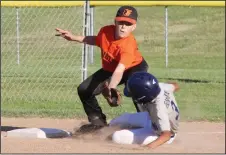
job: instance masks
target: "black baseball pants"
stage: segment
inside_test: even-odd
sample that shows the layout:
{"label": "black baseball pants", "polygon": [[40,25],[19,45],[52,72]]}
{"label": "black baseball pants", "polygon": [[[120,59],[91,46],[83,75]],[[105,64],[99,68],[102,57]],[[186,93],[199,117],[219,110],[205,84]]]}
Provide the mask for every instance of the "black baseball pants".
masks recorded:
{"label": "black baseball pants", "polygon": [[[90,76],[79,85],[77,89],[78,93],[78,94],[83,105],[85,111],[88,117],[88,119],[90,122],[94,122],[91,120],[97,119],[97,118],[104,122],[106,122],[106,117],[98,103],[98,102],[95,96],[101,94],[102,88],[103,85],[106,80],[110,80],[111,77],[113,73],[111,72],[106,71],[102,69],[100,69]],[[126,83],[129,78],[134,72],[141,71],[147,71],[148,69],[148,65],[144,59],[143,60],[140,64],[139,64],[125,71],[123,75],[122,79],[119,84],[119,85],[123,84],[127,84]],[[139,110],[135,102],[133,102],[137,110],[138,112]]]}

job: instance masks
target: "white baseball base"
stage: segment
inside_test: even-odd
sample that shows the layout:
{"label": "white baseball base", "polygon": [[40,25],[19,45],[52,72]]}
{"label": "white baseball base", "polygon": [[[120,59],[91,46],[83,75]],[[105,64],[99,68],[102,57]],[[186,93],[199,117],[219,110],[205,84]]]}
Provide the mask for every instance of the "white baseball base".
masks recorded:
{"label": "white baseball base", "polygon": [[67,131],[59,129],[51,128],[25,128],[23,129],[18,129],[12,130],[7,132],[7,137],[15,137],[32,138],[62,138],[71,136],[71,133]]}

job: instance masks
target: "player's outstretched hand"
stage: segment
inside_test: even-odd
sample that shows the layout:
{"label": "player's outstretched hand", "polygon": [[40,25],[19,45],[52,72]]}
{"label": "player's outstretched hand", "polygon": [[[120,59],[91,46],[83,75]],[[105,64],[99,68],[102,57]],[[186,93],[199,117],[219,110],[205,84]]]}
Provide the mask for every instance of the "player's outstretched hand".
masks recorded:
{"label": "player's outstretched hand", "polygon": [[55,36],[60,36],[66,39],[66,40],[73,41],[74,40],[74,36],[71,32],[58,28],[54,29],[60,34],[56,34]]}

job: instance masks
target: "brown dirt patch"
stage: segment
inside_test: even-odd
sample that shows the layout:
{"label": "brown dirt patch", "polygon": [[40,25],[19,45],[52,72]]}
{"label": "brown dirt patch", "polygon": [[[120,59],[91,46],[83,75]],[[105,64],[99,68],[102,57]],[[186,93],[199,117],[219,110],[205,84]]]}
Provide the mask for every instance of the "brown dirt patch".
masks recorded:
{"label": "brown dirt patch", "polygon": [[[115,144],[110,141],[106,141],[106,137],[113,131],[104,129],[98,133],[94,135],[89,135],[76,138],[50,139],[36,139],[18,138],[14,138],[4,137],[5,133],[1,131],[1,143],[2,143],[1,147],[2,153],[225,153],[225,123],[198,122],[181,122],[180,126],[180,130],[177,137],[173,143],[169,145],[166,144],[154,150],[149,149],[138,145],[123,145]],[[6,118],[2,117],[1,120],[1,126],[28,127],[45,127],[63,129],[69,131],[73,131],[74,128],[79,126],[84,121],[75,119],[60,119],[38,118]]]}

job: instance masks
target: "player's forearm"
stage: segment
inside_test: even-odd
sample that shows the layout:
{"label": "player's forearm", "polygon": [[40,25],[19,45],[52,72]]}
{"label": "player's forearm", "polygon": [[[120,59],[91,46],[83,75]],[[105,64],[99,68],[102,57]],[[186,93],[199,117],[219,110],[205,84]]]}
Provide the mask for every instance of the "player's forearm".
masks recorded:
{"label": "player's forearm", "polygon": [[123,64],[119,63],[114,72],[111,78],[111,80],[109,84],[109,88],[116,88],[117,86],[120,82],[122,78],[125,68],[125,66]]}
{"label": "player's forearm", "polygon": [[72,39],[74,41],[81,43],[85,43],[91,45],[95,45],[95,42],[96,36],[76,36],[74,35]]}
{"label": "player's forearm", "polygon": [[114,72],[111,78],[110,85],[109,83],[109,88],[116,88],[117,86],[120,82],[122,78],[123,74],[123,72]]}
{"label": "player's forearm", "polygon": [[167,132],[164,132],[160,135],[162,136],[160,136],[154,141],[149,144],[148,145],[149,148],[155,148],[163,144],[169,140],[170,140],[171,136],[171,132],[169,131],[165,131]]}

